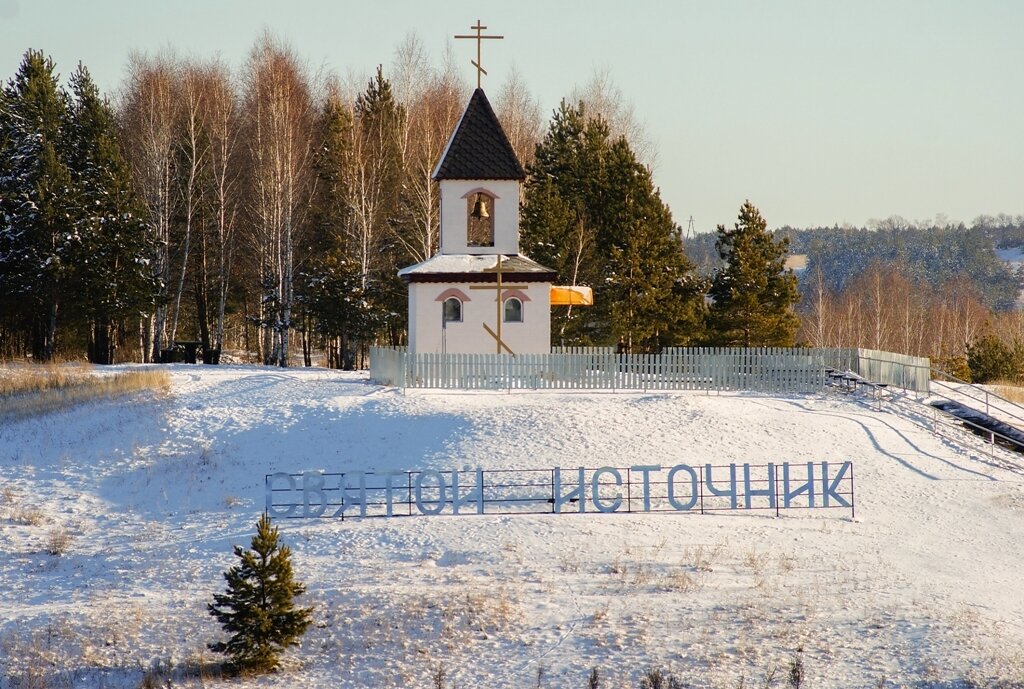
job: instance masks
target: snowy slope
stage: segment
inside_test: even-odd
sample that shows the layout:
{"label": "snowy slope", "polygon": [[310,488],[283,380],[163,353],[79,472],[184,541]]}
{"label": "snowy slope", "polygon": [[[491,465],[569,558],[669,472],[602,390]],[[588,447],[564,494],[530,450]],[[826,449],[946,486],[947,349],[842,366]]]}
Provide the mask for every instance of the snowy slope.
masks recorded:
{"label": "snowy slope", "polygon": [[[854,461],[858,517],[843,513],[586,515],[416,517],[387,520],[279,520],[317,620],[283,672],[230,686],[291,687],[430,687],[439,666],[457,687],[584,687],[591,668],[598,667],[606,687],[636,687],[641,671],[658,665],[695,686],[761,685],[772,666],[782,675],[799,652],[813,688],[913,684],[950,687],[965,679],[1024,681],[1024,599],[1019,582],[1024,556],[1024,471],[1005,458],[959,449],[903,417],[835,395],[774,398],[754,395],[406,392],[371,385],[363,375],[330,371],[173,365],[174,395],[100,404],[0,426],[0,687],[45,671],[55,686],[138,687],[145,671],[161,670],[178,685],[200,684],[216,658],[203,647],[220,633],[204,609],[232,562],[231,545],[247,545],[263,502],[264,475],[277,471],[568,467],[641,464]],[[60,557],[44,552],[63,528],[69,543]]]}

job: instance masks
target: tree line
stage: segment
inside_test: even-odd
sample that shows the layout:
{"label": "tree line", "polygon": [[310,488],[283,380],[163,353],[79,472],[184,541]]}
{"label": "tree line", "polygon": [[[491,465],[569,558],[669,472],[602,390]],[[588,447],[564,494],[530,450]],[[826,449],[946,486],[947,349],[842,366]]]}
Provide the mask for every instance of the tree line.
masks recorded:
{"label": "tree line", "polygon": [[[404,336],[405,290],[394,275],[398,268],[430,256],[437,247],[438,203],[430,173],[469,93],[449,65],[437,70],[429,63],[418,40],[410,38],[399,49],[392,81],[379,69],[360,92],[316,74],[284,43],[267,34],[258,39],[237,73],[218,60],[181,59],[172,54],[133,55],[115,104],[101,97],[84,66],[70,79],[70,92],[60,86],[53,61],[31,50],[0,97],[0,123],[3,223],[0,227],[0,352],[47,361],[60,349],[71,357],[87,347],[90,360],[109,363],[114,357],[157,361],[173,341],[197,340],[204,351],[218,352],[227,346],[257,353],[259,361],[287,365],[297,333],[308,361],[315,337],[336,363],[351,362],[360,345],[373,341],[400,342]],[[540,130],[539,109],[515,75],[496,101],[506,115],[512,142],[526,153]],[[127,285],[126,258],[132,258],[136,281]],[[121,213],[117,230],[107,216]]]}
{"label": "tree line", "polygon": [[[51,59],[31,50],[0,96],[0,205],[0,355],[44,360],[86,352],[92,362],[167,360],[172,344],[193,340],[213,362],[225,348],[251,353],[258,362],[287,366],[299,351],[306,366],[322,350],[328,366],[357,366],[369,343],[404,344],[407,292],[396,271],[433,255],[438,247],[439,201],[431,174],[470,94],[450,61],[435,67],[415,37],[401,44],[387,78],[383,67],[358,88],[312,72],[290,47],[268,34],[260,37],[236,72],[218,60],[184,59],[169,53],[130,56],[126,77],[113,103],[100,95],[84,66],[62,88]],[[528,256],[559,271],[560,282],[594,286],[596,306],[555,311],[553,344],[620,344],[635,352],[693,343],[791,345],[797,325],[791,307],[796,298],[794,277],[782,269],[786,242],[772,240],[757,209],[746,203],[734,230],[720,227],[721,255],[729,261],[712,279],[701,276],[683,252],[680,231],[653,181],[651,167],[633,148],[634,139],[647,160],[653,157],[628,107],[604,74],[578,92],[575,104],[564,101],[545,128],[536,100],[514,72],[496,98],[496,111],[528,173],[522,205],[522,248]]]}
{"label": "tree line", "polygon": [[[933,289],[958,278],[967,278],[987,307],[1001,312],[1014,307],[1021,284],[1019,275],[996,255],[999,248],[1024,247],[1024,216],[1003,216],[978,216],[971,225],[928,222],[914,223],[897,216],[870,222],[867,227],[831,227],[795,228],[786,225],[772,231],[776,239],[788,238],[791,253],[806,256],[807,270],[803,274],[805,278],[819,268],[830,291],[840,292],[866,272],[873,263],[895,266],[910,280],[928,283]],[[716,237],[706,232],[686,241],[687,252],[702,274],[710,275],[722,265],[714,247]]]}
{"label": "tree line", "polygon": [[[103,318],[110,338],[124,350],[122,357],[156,362],[174,341],[197,340],[204,351],[219,352],[228,345],[254,353],[261,362],[287,365],[297,333],[308,360],[314,335],[322,340],[335,362],[350,361],[359,344],[379,339],[399,343],[404,322],[404,291],[394,274],[398,268],[430,255],[437,243],[437,198],[428,175],[459,113],[466,90],[450,71],[431,69],[415,40],[398,51],[406,93],[401,103],[380,69],[360,93],[350,94],[334,79],[319,79],[288,46],[267,34],[256,42],[238,73],[216,60],[181,59],[170,53],[132,56],[115,106],[94,94],[113,146],[108,163],[117,175],[90,174],[74,156],[70,134],[79,127],[78,88],[74,77],[70,96],[58,84],[52,61],[31,50],[0,101],[6,221],[0,232],[0,292],[5,300],[0,335],[5,355],[27,353],[40,360],[52,359],[59,336],[66,352],[80,351],[85,334]],[[76,270],[115,244],[134,256],[140,267],[139,291],[119,310],[94,316],[92,306],[103,299],[80,290]],[[78,229],[102,223],[79,189],[87,177],[103,188],[115,177],[123,186],[142,237],[113,233],[87,247]],[[118,280],[90,281],[100,293],[121,289]],[[92,361],[112,361],[112,352],[92,352]]]}

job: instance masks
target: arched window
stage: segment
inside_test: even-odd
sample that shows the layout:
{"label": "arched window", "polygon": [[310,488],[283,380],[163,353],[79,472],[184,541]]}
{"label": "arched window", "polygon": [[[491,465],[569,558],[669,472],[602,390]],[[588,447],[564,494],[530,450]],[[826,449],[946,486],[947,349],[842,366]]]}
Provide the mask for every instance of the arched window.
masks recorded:
{"label": "arched window", "polygon": [[523,321],[523,304],[520,299],[514,297],[506,299],[504,306],[504,321],[510,323],[514,322],[518,323]]}
{"label": "arched window", "polygon": [[443,303],[443,323],[454,322],[462,322],[462,301],[455,297],[447,298]]}
{"label": "arched window", "polygon": [[477,191],[467,196],[467,245],[473,247],[494,247],[494,196],[484,191]]}

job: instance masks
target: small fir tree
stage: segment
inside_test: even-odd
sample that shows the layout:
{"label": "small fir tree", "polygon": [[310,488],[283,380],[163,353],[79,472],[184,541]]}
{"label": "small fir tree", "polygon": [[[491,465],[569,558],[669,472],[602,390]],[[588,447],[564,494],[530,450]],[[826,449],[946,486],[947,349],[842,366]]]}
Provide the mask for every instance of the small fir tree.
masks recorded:
{"label": "small fir tree", "polygon": [[210,650],[229,656],[228,669],[240,673],[270,672],[277,667],[279,655],[290,646],[296,645],[311,622],[312,607],[297,607],[294,599],[306,591],[305,586],[294,580],[291,563],[291,550],[278,542],[278,529],[272,526],[269,517],[265,514],[260,518],[249,551],[235,545],[234,552],[241,562],[224,573],[228,588],[225,594],[214,594],[214,603],[208,605],[208,610],[231,636],[227,641],[210,644]]}
{"label": "small fir tree", "polygon": [[987,334],[971,342],[967,350],[967,363],[969,368],[971,383],[984,383],[1000,380],[1015,381],[1019,379],[1024,357],[1024,349],[1021,344],[1016,342],[1011,346],[1005,343],[993,334]]}
{"label": "small fir tree", "polygon": [[710,292],[713,301],[708,314],[709,338],[716,345],[749,347],[793,347],[799,320],[792,308],[799,299],[797,277],[784,266],[789,247],[788,238],[776,242],[768,231],[766,222],[756,207],[747,200],[741,208],[737,222],[731,230],[719,224],[716,246],[726,266],[716,272]]}

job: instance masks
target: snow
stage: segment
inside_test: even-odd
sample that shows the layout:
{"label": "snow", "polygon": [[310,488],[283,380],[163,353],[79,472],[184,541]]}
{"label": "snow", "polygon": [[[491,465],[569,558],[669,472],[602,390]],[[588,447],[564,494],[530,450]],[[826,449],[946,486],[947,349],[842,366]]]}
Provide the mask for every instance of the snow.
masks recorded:
{"label": "snow", "polygon": [[439,254],[425,261],[403,269],[399,272],[399,276],[424,273],[465,273],[491,271],[496,269],[497,255],[449,255]]}
{"label": "snow", "polygon": [[[403,276],[416,274],[455,273],[469,273],[492,272],[496,270],[498,255],[494,254],[471,255],[467,254],[438,254],[427,260],[400,270],[398,275]],[[549,270],[521,254],[513,256],[503,256],[503,269],[518,272],[526,271],[549,272]]]}
{"label": "snow", "polygon": [[1014,246],[1016,247],[996,248],[996,255],[999,260],[1013,264],[1019,264],[1024,263],[1024,246]]}
{"label": "snow", "polygon": [[[281,673],[231,682],[236,687],[428,687],[438,666],[460,687],[582,687],[596,665],[606,687],[635,687],[646,668],[663,667],[693,686],[736,687],[742,677],[759,685],[772,666],[781,678],[800,648],[809,687],[838,687],[912,684],[953,687],[966,678],[985,684],[1023,680],[1024,602],[1018,583],[1024,555],[1024,471],[1016,455],[938,437],[921,425],[925,414],[836,392],[783,398],[748,394],[560,392],[404,392],[371,384],[363,374],[313,369],[173,365],[173,395],[99,403],[0,426],[0,688],[42,666],[68,686],[138,687],[144,671],[162,669],[178,686],[201,685],[194,672],[216,658],[203,648],[221,633],[204,609],[233,559],[231,545],[247,546],[263,506],[264,475],[275,471],[538,468],[641,464],[854,461],[857,519],[842,511],[747,514],[472,515],[355,520],[283,520],[278,523],[315,610],[315,623]],[[70,539],[63,556],[45,553],[51,534],[63,528]]]}

